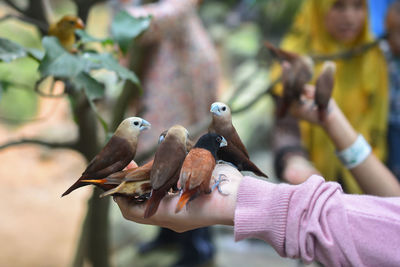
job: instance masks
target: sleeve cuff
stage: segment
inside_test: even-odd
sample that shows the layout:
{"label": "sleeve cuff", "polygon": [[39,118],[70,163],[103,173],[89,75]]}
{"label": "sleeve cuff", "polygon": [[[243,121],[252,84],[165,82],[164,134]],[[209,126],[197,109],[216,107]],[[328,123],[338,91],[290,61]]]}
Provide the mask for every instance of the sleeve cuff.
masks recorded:
{"label": "sleeve cuff", "polygon": [[258,179],[246,176],[242,180],[238,191],[234,222],[235,241],[239,241],[248,238],[255,238],[264,240],[272,246],[281,256],[285,257],[285,238],[289,201],[293,191],[293,186],[282,184],[277,185],[272,183],[263,181]]}

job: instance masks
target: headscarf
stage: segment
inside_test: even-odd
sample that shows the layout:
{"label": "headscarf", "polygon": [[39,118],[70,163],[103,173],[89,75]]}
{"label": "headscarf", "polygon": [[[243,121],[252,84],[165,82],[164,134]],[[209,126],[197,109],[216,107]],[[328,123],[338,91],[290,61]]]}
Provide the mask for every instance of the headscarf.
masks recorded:
{"label": "headscarf", "polygon": [[[360,54],[355,55],[348,59],[341,59],[335,60],[336,66],[335,83],[333,97],[355,129],[363,135],[373,148],[373,152],[379,159],[383,160],[386,153],[386,137],[388,102],[388,83],[386,63],[380,48],[376,46]],[[372,35],[368,31],[368,22],[367,18],[358,37],[352,43],[344,44],[334,39],[325,29],[324,20],[327,13],[336,0],[309,0],[304,2],[293,24],[292,28],[282,42],[281,48],[301,54],[316,55],[328,55],[348,50],[373,41]],[[340,163],[334,153],[334,146],[321,127],[302,122],[300,124],[303,143],[308,150],[311,161],[327,180],[336,180],[341,177],[343,186],[348,193],[362,193],[357,183],[348,171]],[[322,63],[317,63],[314,68],[314,81],[321,71]],[[277,77],[279,66],[275,66],[271,75]],[[367,4],[364,0],[363,4],[367,15]]]}

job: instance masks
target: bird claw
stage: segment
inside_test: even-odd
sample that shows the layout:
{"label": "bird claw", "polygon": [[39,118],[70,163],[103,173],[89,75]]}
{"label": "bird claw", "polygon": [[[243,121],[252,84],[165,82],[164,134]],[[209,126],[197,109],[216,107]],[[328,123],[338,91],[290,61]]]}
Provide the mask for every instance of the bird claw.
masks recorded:
{"label": "bird claw", "polygon": [[226,177],[224,174],[220,174],[218,178],[219,179],[215,179],[214,177],[214,182],[215,182],[211,189],[212,192],[215,188],[217,188],[219,193],[223,195],[229,195],[229,193],[225,193],[221,190],[220,186],[222,182],[226,181],[230,181],[227,179],[220,178],[223,177],[221,176]]}

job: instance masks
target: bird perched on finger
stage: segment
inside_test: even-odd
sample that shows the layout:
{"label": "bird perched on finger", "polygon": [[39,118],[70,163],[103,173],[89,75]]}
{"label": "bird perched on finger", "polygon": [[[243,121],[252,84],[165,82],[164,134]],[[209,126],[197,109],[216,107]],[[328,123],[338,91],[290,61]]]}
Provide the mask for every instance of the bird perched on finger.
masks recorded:
{"label": "bird perched on finger", "polygon": [[301,56],[295,53],[294,53],[280,49],[271,44],[270,42],[266,41],[265,45],[282,63],[282,67],[283,69],[282,74],[283,94],[282,98],[277,115],[281,118],[286,115],[292,102],[296,100],[300,100],[301,95],[303,91],[304,85],[309,82],[312,78],[313,74],[313,68],[314,64],[312,59],[307,56]]}
{"label": "bird perched on finger", "polygon": [[150,177],[152,188],[151,196],[148,201],[145,209],[144,218],[147,218],[151,216],[157,211],[159,204],[162,199],[173,186],[175,186],[179,178],[180,170],[187,153],[187,148],[186,146],[189,133],[182,125],[175,125],[168,129],[167,133],[155,153],[154,162],[151,170]]}
{"label": "bird perched on finger", "polygon": [[129,164],[133,159],[135,155],[140,132],[147,129],[151,126],[150,123],[143,119],[138,117],[130,117],[121,122],[113,135],[104,147],[91,161],[79,179],[66,191],[61,195],[64,196],[78,188],[89,184],[91,183],[86,182],[81,181],[90,179],[94,180],[101,179],[121,170]]}
{"label": "bird perched on finger", "polygon": [[84,29],[85,26],[83,22],[79,17],[72,15],[66,15],[59,20],[55,23],[50,25],[48,32],[49,35],[57,37],[63,47],[67,50],[71,52],[75,51],[74,45],[76,41],[75,32],[76,29]]}
{"label": "bird perched on finger", "polygon": [[178,184],[178,188],[182,189],[179,200],[176,207],[175,213],[179,212],[188,202],[190,200],[203,193],[211,193],[210,184],[212,173],[216,164],[217,151],[222,147],[227,146],[227,142],[225,138],[215,133],[208,133],[201,136],[193,148],[188,154],[185,159],[181,169]]}
{"label": "bird perched on finger", "polygon": [[217,158],[224,161],[229,162],[236,166],[239,171],[250,171],[259,176],[262,176],[268,178],[268,176],[264,173],[249,159],[249,155],[235,128],[232,123],[232,118],[230,108],[225,104],[220,102],[216,102],[211,105],[210,111],[212,114],[212,121],[209,127],[208,131],[211,133],[216,133],[224,137],[227,141],[228,145],[219,149],[217,153]]}
{"label": "bird perched on finger", "polygon": [[325,119],[327,111],[328,104],[331,97],[334,85],[334,78],[336,67],[335,63],[331,61],[326,61],[323,66],[322,71],[316,82],[315,91],[315,102],[318,108],[318,115],[321,122]]}

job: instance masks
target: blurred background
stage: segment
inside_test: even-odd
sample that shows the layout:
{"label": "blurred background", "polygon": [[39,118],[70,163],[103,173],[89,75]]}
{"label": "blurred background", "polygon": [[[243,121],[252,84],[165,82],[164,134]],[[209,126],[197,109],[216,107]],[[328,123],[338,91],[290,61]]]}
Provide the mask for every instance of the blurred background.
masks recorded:
{"label": "blurred background", "polygon": [[[136,224],[123,219],[118,208],[107,200],[98,205],[98,197],[91,187],[85,187],[64,198],[60,198],[61,194],[80,176],[90,158],[99,151],[107,136],[98,120],[94,124],[82,126],[87,110],[74,103],[78,99],[66,94],[66,87],[60,82],[52,83],[51,95],[39,93],[35,88],[41,75],[38,71],[38,62],[28,57],[21,57],[10,62],[0,61],[0,146],[0,175],[3,185],[0,189],[2,200],[0,204],[0,263],[5,266],[167,266],[176,260],[177,253],[173,248],[142,256],[137,254],[137,244],[153,238],[157,231],[155,227]],[[233,108],[245,105],[269,86],[268,68],[272,61],[269,54],[263,48],[263,39],[277,44],[288,29],[295,13],[302,1],[296,0],[224,0],[205,0],[199,5],[198,13],[217,50],[222,72],[218,88],[218,99],[230,103]],[[269,138],[272,123],[273,103],[269,96],[264,94],[257,102],[244,111],[234,114],[233,121],[256,163],[275,181],[272,171]],[[265,243],[258,241],[243,241],[235,244],[231,227],[216,226],[212,228],[217,251],[214,266],[297,266],[299,262],[288,259],[283,259]],[[43,51],[41,40],[44,32],[27,20],[23,21],[17,17],[21,15],[20,10],[28,10],[30,16],[37,19],[44,18],[51,20],[39,1],[19,0],[0,1],[0,37],[10,40],[24,47]],[[54,20],[66,14],[86,14],[86,31],[96,38],[102,39],[109,36],[112,18],[118,1],[43,0],[44,7],[50,6]],[[124,85],[111,72],[102,72],[101,80],[105,86],[103,100],[96,103],[97,109],[112,131],[113,110],[108,107],[116,103]],[[79,139],[83,133],[98,132],[98,147],[84,148],[86,143]],[[84,250],[94,241],[87,228],[89,224],[97,237],[105,234],[91,251]],[[90,257],[99,257],[102,265],[94,264]],[[107,253],[102,253],[105,243],[111,248]],[[98,216],[95,206],[105,211]],[[104,226],[102,220],[104,216],[109,220]],[[77,6],[84,6],[87,10],[83,11]],[[123,56],[117,55],[118,60],[122,60]],[[229,102],[235,96],[235,101]]]}

